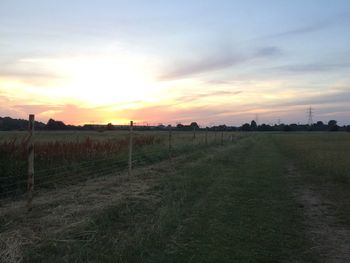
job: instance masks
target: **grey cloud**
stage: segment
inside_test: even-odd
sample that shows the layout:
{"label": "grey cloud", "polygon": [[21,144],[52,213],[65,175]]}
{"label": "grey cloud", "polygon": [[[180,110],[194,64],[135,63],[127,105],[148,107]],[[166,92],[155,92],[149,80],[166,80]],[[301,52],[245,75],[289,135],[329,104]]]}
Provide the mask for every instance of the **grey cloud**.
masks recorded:
{"label": "grey cloud", "polygon": [[282,100],[278,102],[255,104],[253,105],[247,104],[243,106],[253,109],[254,108],[267,108],[272,110],[277,108],[281,109],[285,107],[298,107],[302,106],[306,108],[312,105],[320,105],[318,106],[329,104],[337,104],[339,105],[350,102],[350,87],[348,91],[345,89],[337,91],[325,93],[313,96],[308,96],[303,94],[299,97],[295,99]]}
{"label": "grey cloud", "polygon": [[274,34],[266,36],[266,37],[263,38],[271,38],[276,37],[274,38],[280,37],[297,35],[302,34],[309,33],[321,30],[329,26],[329,24],[324,22],[320,22],[320,23],[315,24],[297,28]]}
{"label": "grey cloud", "polygon": [[262,37],[261,39],[276,38],[281,37],[285,37],[297,35],[310,33],[322,30],[335,25],[341,24],[348,20],[349,20],[350,14],[350,13],[346,13],[338,14],[338,15],[313,23],[315,24],[306,25],[302,27],[296,28],[273,34]]}
{"label": "grey cloud", "polygon": [[333,103],[331,104],[340,103],[346,103],[350,101],[350,90],[344,90],[340,91],[326,94],[324,94],[308,98],[302,99],[293,102],[287,103],[292,106],[293,105],[297,106],[300,105],[300,106],[305,105],[315,105],[326,104]]}
{"label": "grey cloud", "polygon": [[348,68],[350,67],[350,63],[348,62],[339,63],[325,62],[320,62],[318,63],[298,64],[285,65],[277,67],[271,68],[274,70],[278,70],[286,72],[295,73],[311,73],[324,72],[337,70],[341,69]]}
{"label": "grey cloud", "polygon": [[216,57],[212,57],[200,58],[196,61],[188,62],[190,61],[176,62],[176,67],[171,67],[167,72],[159,78],[165,80],[172,79],[183,78],[191,75],[208,72],[223,69],[231,66],[236,64],[243,63],[247,59],[244,57],[239,55],[235,56],[227,54],[223,54]]}
{"label": "grey cloud", "polygon": [[199,99],[211,97],[220,96],[234,96],[239,94],[243,92],[241,91],[231,91],[223,90],[220,90],[211,92],[203,93],[198,93],[182,96],[176,99],[179,102],[184,102],[195,101]]}
{"label": "grey cloud", "polygon": [[183,78],[189,76],[213,71],[220,70],[233,66],[242,64],[246,62],[254,59],[261,58],[273,57],[283,53],[278,47],[270,46],[267,47],[261,48],[247,55],[243,55],[233,54],[230,50],[226,49],[222,50],[217,54],[213,54],[202,57],[198,57],[198,59],[194,61],[186,61],[186,60],[174,62],[176,65],[171,67],[162,75],[160,77],[161,80],[167,80]]}
{"label": "grey cloud", "polygon": [[269,46],[271,47],[265,47],[258,50],[255,54],[255,56],[260,57],[268,57],[282,54],[282,52],[280,48],[273,46]]}
{"label": "grey cloud", "polygon": [[48,82],[57,81],[64,79],[60,75],[50,71],[48,69],[42,68],[32,68],[28,66],[28,68],[21,67],[17,68],[13,65],[11,65],[7,67],[6,66],[1,69],[0,70],[0,77],[7,77],[13,78],[13,77],[22,81],[28,84],[35,85],[39,86],[47,84]]}

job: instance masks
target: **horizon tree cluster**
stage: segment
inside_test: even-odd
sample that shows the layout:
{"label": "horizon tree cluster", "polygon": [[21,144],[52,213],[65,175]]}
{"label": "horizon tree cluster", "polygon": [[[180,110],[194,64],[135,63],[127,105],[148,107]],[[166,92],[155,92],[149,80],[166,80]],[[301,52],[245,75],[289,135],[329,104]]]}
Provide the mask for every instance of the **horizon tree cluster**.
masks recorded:
{"label": "horizon tree cluster", "polygon": [[[286,132],[301,131],[346,131],[350,132],[350,125],[339,126],[336,120],[329,120],[327,124],[323,123],[321,120],[311,125],[307,124],[287,124],[281,123],[272,125],[263,123],[258,125],[254,119],[249,123],[245,123],[240,126],[229,126],[225,124],[204,127],[194,121],[188,125],[179,123],[175,126],[170,125],[159,124],[155,126],[141,125],[135,126],[134,129],[141,130],[167,130],[170,128],[183,131],[201,130],[218,131],[231,131],[258,132],[262,131],[266,132],[271,131],[282,131]],[[110,131],[115,130],[124,130],[128,129],[129,125],[113,125],[112,123],[104,124],[86,124],[82,126],[71,125],[67,125],[62,121],[51,119],[50,118],[46,124],[35,120],[35,130],[46,130],[50,131],[55,130],[91,130],[102,131],[106,130]],[[13,119],[9,117],[0,117],[0,130],[6,131],[17,130],[27,130],[28,126],[28,120],[20,119]]]}

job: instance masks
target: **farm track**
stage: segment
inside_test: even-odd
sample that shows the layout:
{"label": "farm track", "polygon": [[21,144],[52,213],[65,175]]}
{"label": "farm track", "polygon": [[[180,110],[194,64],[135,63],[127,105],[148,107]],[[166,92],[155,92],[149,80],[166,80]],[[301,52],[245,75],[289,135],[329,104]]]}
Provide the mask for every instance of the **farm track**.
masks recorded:
{"label": "farm track", "polygon": [[[149,166],[135,169],[131,178],[125,172],[117,175],[108,175],[85,181],[85,182],[55,190],[39,192],[35,197],[32,211],[28,214],[25,209],[25,201],[16,201],[4,204],[0,208],[0,262],[17,262],[22,260],[24,250],[43,240],[52,240],[61,232],[65,232],[72,228],[75,228],[88,223],[90,215],[94,215],[112,205],[125,202],[129,199],[135,198],[152,199],[157,199],[156,195],[150,195],[145,193],[157,184],[157,179],[165,174],[170,177],[176,166],[187,160],[188,156],[193,154],[187,154]],[[69,242],[69,240],[54,240],[58,242]],[[203,154],[203,158],[208,157]],[[83,235],[89,233],[80,233]]]}
{"label": "farm track", "polygon": [[296,200],[303,209],[305,221],[307,229],[307,234],[309,238],[313,243],[312,252],[321,256],[325,262],[344,263],[350,262],[350,227],[340,223],[335,214],[337,205],[323,197],[315,190],[312,187],[296,182],[302,175],[295,165],[289,162],[286,169],[286,175],[290,180],[290,184]]}

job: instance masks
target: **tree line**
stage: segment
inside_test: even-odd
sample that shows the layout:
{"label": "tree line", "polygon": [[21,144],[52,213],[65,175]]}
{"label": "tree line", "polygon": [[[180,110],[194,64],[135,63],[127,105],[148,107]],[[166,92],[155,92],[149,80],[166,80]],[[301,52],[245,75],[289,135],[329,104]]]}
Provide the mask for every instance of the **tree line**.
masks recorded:
{"label": "tree line", "polygon": [[[200,126],[197,122],[193,122],[188,125],[179,123],[174,127],[161,124],[152,126],[144,125],[138,125],[133,128],[136,130],[167,130],[170,128],[182,131],[202,130],[219,131],[243,131],[248,132],[253,131],[257,132],[280,131],[288,132],[299,131],[346,131],[350,132],[350,125],[339,126],[336,120],[331,120],[326,123],[319,121],[311,125],[303,124],[272,124],[274,125],[266,124],[258,124],[253,119],[250,123],[246,123],[240,126],[228,126],[224,124],[207,127]],[[51,119],[46,123],[35,121],[35,130],[57,130],[61,131],[78,130],[92,130],[96,131],[115,130],[125,130],[129,129],[129,125],[113,125],[111,122],[106,125],[88,124],[80,126],[70,125],[66,125],[64,122]],[[28,127],[28,120],[20,119],[15,119],[8,117],[0,117],[0,130],[4,131],[19,130],[26,130]]]}

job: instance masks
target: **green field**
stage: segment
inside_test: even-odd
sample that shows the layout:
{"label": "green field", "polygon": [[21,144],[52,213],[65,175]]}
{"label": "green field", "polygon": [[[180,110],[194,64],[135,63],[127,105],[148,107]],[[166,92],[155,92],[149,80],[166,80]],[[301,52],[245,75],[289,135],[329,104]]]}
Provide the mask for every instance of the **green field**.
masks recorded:
{"label": "green field", "polygon": [[[350,209],[349,205],[350,167],[350,133],[225,133],[223,146],[219,135],[209,134],[209,142],[205,145],[204,134],[197,134],[195,141],[191,132],[173,133],[173,152],[169,156],[168,133],[150,132],[137,136],[153,136],[160,138],[156,143],[141,145],[136,149],[141,161],[136,162],[132,177],[124,171],[108,169],[103,174],[99,163],[93,163],[91,175],[98,174],[101,176],[85,176],[82,172],[77,180],[68,185],[39,189],[35,197],[33,211],[26,213],[24,209],[25,201],[4,201],[0,209],[0,256],[4,262],[138,262],[349,262],[350,242]],[[122,131],[90,134],[68,133],[42,133],[37,136],[44,142],[50,139],[84,141],[84,135],[100,141],[113,140],[117,141],[127,136]],[[11,134],[1,134],[10,138]]]}

